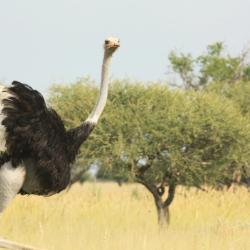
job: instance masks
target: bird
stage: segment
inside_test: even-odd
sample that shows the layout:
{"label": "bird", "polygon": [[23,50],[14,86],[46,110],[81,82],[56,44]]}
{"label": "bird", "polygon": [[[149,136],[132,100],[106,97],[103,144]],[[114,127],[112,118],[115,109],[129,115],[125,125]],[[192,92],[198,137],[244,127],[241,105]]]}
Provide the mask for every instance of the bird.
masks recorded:
{"label": "bird", "polygon": [[10,86],[0,85],[0,215],[17,194],[29,194],[45,196],[49,196],[62,191],[70,184],[70,170],[73,163],[82,144],[88,137],[95,127],[106,104],[108,94],[109,76],[109,68],[113,54],[120,46],[120,40],[115,37],[108,37],[104,43],[104,53],[101,74],[101,80],[99,96],[95,105],[92,111],[86,120],[76,128],[66,129],[62,120],[55,110],[46,106],[46,102],[41,94],[28,85],[14,80]]}

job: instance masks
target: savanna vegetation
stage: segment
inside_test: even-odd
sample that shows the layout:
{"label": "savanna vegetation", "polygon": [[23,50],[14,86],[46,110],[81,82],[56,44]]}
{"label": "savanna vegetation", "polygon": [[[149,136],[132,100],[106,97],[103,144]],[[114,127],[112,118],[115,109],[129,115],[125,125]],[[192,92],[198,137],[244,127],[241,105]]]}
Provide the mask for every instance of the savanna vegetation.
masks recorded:
{"label": "savanna vegetation", "polygon": [[158,230],[157,219],[152,198],[142,185],[134,184],[125,184],[120,187],[114,183],[98,183],[94,184],[86,183],[82,185],[74,184],[70,190],[50,197],[42,197],[32,196],[28,197],[18,196],[5,211],[2,218],[0,230],[0,236],[43,249],[52,250],[79,250],[83,249],[94,250],[153,250],[202,250],[226,250],[230,249],[245,250],[249,249],[250,241],[250,224],[249,215],[250,199],[249,192],[243,187],[234,189],[218,191],[210,188],[206,192],[193,188],[189,189],[181,187],[177,187],[175,200],[172,205],[171,223],[167,230]]}
{"label": "savanna vegetation", "polygon": [[[134,182],[142,184],[153,196],[157,210],[159,225],[169,224],[169,207],[174,199],[176,187],[180,185],[190,187],[196,187],[204,190],[204,186],[219,188],[228,187],[234,182],[249,185],[250,171],[250,122],[249,118],[250,110],[250,66],[247,61],[248,51],[244,51],[240,56],[232,56],[227,53],[225,47],[222,43],[216,43],[208,46],[206,53],[195,58],[188,54],[170,53],[169,57],[171,69],[182,81],[181,88],[173,87],[173,83],[169,85],[155,82],[145,83],[126,80],[116,80],[111,83],[108,103],[100,122],[91,137],[83,146],[73,172],[73,182],[82,179],[86,170],[91,166],[98,166],[99,170],[98,177],[104,179],[111,179],[120,182]],[[70,85],[54,85],[51,89],[49,101],[65,120],[68,127],[75,126],[87,117],[90,109],[93,105],[98,91],[95,84],[86,78]],[[81,109],[83,103],[85,108]]]}
{"label": "savanna vegetation", "polygon": [[[223,43],[210,44],[204,54],[194,57],[190,54],[171,52],[169,58],[171,72],[175,74],[177,81],[167,83],[159,82],[139,82],[126,79],[113,81],[110,86],[108,102],[100,121],[92,134],[82,147],[77,160],[72,169],[72,189],[50,198],[31,197],[27,199],[20,197],[7,210],[2,219],[6,228],[0,228],[0,235],[23,242],[28,242],[47,249],[85,249],[238,249],[245,249],[249,246],[250,220],[249,214],[250,200],[248,189],[250,185],[250,65],[248,59],[249,54],[246,49],[239,56],[233,56],[228,53]],[[89,78],[84,78],[72,84],[56,85],[51,86],[48,102],[63,118],[68,129],[85,120],[94,104],[98,93],[98,85]],[[90,168],[98,169],[97,178],[104,183],[85,184]],[[171,207],[171,223],[167,230],[160,230],[156,222],[163,228],[170,222],[170,205]],[[105,182],[114,181],[120,185]],[[83,183],[82,187],[77,182]]]}

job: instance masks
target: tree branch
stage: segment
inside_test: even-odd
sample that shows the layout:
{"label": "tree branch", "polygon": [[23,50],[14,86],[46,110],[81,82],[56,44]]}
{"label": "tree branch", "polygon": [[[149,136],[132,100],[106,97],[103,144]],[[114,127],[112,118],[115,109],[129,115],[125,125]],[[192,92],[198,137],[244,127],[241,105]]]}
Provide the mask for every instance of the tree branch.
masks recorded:
{"label": "tree branch", "polygon": [[157,187],[153,184],[151,184],[144,179],[143,176],[137,176],[137,177],[136,181],[141,184],[143,185],[151,192],[155,199],[158,198],[159,198],[158,192],[157,191]]}
{"label": "tree branch", "polygon": [[163,207],[167,207],[171,204],[173,200],[175,195],[176,185],[174,181],[171,181],[169,184],[168,195],[167,199],[164,201],[163,206]]}

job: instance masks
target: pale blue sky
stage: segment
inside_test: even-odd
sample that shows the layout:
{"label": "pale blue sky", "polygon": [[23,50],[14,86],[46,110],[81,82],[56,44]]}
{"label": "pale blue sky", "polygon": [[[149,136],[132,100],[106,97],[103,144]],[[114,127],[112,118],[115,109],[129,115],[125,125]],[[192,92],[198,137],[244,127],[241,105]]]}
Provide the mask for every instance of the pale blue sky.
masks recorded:
{"label": "pale blue sky", "polygon": [[100,68],[102,56],[102,45],[104,38],[110,35],[119,36],[122,46],[114,58],[112,68],[112,78],[119,78],[129,77],[133,79],[144,80],[166,80],[166,74],[168,62],[167,57],[169,52],[174,49],[180,51],[198,54],[205,50],[207,44],[217,41],[224,41],[232,53],[239,53],[250,40],[250,0],[126,0],[122,1],[116,0],[94,0],[88,1],[74,0],[0,0],[0,81],[10,84],[13,79],[24,82],[45,93],[51,83],[73,82],[84,75],[99,81]]}

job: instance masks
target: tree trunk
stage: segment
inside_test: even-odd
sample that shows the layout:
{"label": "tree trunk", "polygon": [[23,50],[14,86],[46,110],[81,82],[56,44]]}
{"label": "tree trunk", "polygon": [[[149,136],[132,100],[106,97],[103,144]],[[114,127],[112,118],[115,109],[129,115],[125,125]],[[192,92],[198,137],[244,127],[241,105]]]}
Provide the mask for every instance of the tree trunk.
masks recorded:
{"label": "tree trunk", "polygon": [[160,227],[160,228],[164,228],[168,226],[170,222],[170,215],[169,206],[163,206],[163,203],[160,201],[161,204],[158,203],[156,206],[157,207],[158,223]]}
{"label": "tree trunk", "polygon": [[153,195],[157,211],[158,219],[158,223],[161,229],[169,225],[170,221],[170,216],[169,207],[171,204],[173,200],[175,195],[176,185],[174,181],[173,180],[170,184],[169,182],[168,194],[167,198],[164,200],[162,199],[162,195],[163,195],[165,191],[159,193],[156,185],[152,183],[148,182],[141,176],[139,177],[137,181],[146,187],[151,193]]}

